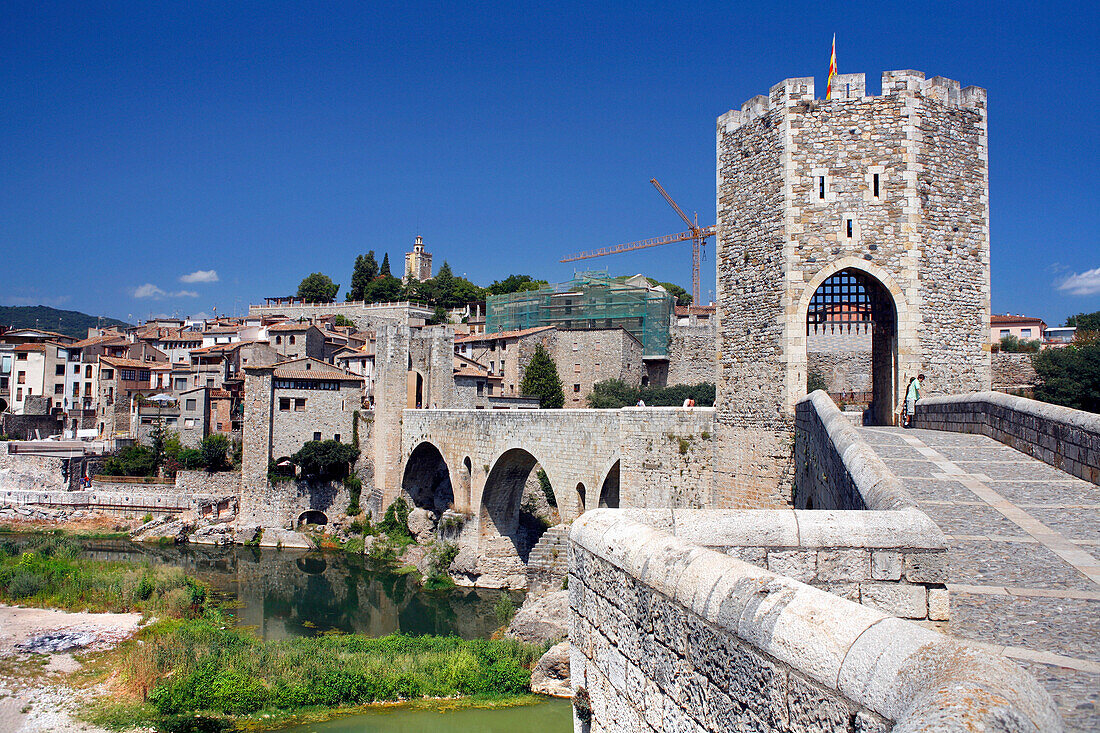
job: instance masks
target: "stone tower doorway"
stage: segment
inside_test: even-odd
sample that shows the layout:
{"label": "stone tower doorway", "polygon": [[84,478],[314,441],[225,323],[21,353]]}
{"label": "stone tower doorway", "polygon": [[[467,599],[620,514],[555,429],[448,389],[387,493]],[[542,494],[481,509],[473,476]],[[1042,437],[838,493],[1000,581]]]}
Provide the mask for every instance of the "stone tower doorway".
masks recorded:
{"label": "stone tower doorway", "polygon": [[893,425],[898,390],[898,326],[897,309],[890,292],[876,277],[857,267],[847,267],[832,274],[821,283],[811,297],[806,313],[806,339],[827,338],[843,353],[860,353],[847,348],[852,344],[869,343],[869,352],[866,356],[870,374],[865,393],[849,393],[849,399],[856,397],[856,404],[867,404],[864,414],[865,423],[875,425]]}

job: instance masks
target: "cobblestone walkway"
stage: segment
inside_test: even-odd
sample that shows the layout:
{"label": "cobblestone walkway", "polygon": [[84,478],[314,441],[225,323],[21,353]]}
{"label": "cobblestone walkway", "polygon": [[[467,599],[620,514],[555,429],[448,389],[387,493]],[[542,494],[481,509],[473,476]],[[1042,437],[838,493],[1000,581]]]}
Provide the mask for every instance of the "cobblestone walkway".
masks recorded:
{"label": "cobblestone walkway", "polygon": [[1027,669],[1050,690],[1069,730],[1100,730],[1100,559],[1100,487],[1075,478],[985,436],[938,431],[889,428],[859,428],[863,436],[948,537],[951,549],[950,619],[946,632],[991,645]]}

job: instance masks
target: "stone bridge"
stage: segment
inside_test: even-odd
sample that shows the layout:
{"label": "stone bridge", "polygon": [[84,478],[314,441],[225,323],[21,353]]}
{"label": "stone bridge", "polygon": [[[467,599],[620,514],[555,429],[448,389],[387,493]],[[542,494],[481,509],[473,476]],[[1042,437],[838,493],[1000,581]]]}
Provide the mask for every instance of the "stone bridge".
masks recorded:
{"label": "stone bridge", "polygon": [[533,540],[520,515],[524,486],[537,466],[546,472],[561,520],[569,522],[589,508],[606,507],[686,506],[698,508],[714,505],[711,469],[713,454],[713,408],[626,408],[619,410],[492,410],[406,409],[401,418],[400,469],[392,474],[401,484],[390,487],[392,494],[401,493],[414,505],[440,513],[450,508],[466,517],[461,544],[473,552],[481,563],[503,562],[510,569],[481,570],[476,575],[521,575],[523,562]]}

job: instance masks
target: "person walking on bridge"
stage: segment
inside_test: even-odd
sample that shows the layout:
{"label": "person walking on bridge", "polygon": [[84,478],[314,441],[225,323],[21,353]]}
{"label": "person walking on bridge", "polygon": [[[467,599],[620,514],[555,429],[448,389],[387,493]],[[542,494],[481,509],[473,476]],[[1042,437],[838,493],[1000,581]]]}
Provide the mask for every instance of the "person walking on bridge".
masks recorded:
{"label": "person walking on bridge", "polygon": [[904,427],[908,428],[911,427],[912,418],[915,412],[915,404],[921,398],[920,391],[926,375],[920,373],[916,379],[911,379],[907,391],[905,405],[905,416]]}

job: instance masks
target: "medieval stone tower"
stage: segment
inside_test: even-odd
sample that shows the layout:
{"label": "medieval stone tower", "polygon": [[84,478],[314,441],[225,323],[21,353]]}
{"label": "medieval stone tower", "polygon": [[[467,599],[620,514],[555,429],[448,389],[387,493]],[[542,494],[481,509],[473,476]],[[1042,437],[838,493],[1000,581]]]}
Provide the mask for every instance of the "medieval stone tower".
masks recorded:
{"label": "medieval stone tower", "polygon": [[892,424],[910,377],[926,373],[925,395],[990,389],[988,174],[986,91],[940,77],[926,80],[920,71],[884,71],[881,97],[866,96],[864,74],[837,75],[833,100],[815,99],[813,78],[790,78],[717,119],[718,306],[719,326],[717,418],[724,447],[717,480],[730,484],[732,506],[770,506],[788,500],[793,408],[807,389],[807,334],[818,329],[837,330],[870,323],[873,396],[866,417],[876,424]]}

